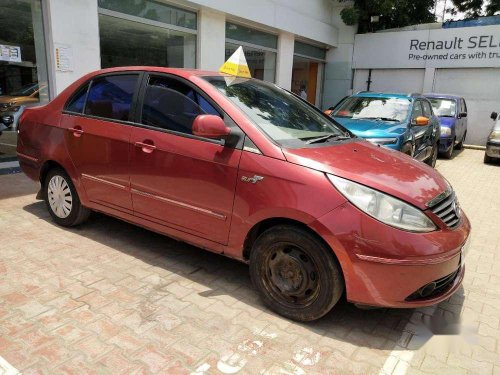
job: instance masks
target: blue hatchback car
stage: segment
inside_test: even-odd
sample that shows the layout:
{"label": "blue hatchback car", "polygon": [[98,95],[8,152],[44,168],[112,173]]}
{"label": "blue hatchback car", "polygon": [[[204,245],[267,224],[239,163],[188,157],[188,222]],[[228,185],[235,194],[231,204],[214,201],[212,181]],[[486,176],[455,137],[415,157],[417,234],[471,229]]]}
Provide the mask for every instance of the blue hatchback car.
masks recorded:
{"label": "blue hatchback car", "polygon": [[439,152],[446,158],[451,158],[454,149],[462,149],[467,133],[467,106],[464,98],[458,96],[432,93],[429,94],[424,94],[431,102],[435,115],[439,118],[440,124],[440,135]]}
{"label": "blue hatchback car", "polygon": [[369,141],[407,154],[434,167],[437,160],[440,131],[439,120],[433,113],[430,101],[420,94],[398,94],[366,92],[362,92],[343,99],[335,108],[329,111],[330,115],[338,122],[356,135]]}

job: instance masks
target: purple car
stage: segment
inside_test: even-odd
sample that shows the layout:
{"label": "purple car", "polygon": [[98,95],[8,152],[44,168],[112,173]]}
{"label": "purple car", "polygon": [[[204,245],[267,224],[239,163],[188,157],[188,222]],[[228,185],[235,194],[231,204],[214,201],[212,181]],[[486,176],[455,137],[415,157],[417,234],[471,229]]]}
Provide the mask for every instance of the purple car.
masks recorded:
{"label": "purple car", "polygon": [[439,153],[446,158],[451,158],[454,149],[462,149],[467,133],[467,107],[464,98],[458,96],[433,93],[423,95],[429,99],[432,105],[434,113],[439,119],[441,132],[439,144]]}

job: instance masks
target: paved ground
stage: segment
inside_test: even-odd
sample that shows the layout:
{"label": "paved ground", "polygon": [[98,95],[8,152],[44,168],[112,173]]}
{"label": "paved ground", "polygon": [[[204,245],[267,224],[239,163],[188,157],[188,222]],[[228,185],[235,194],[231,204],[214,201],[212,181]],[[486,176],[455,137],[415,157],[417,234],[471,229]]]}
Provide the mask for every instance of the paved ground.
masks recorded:
{"label": "paved ground", "polygon": [[[298,324],[279,317],[264,308],[251,286],[246,266],[102,215],[94,215],[86,225],[74,230],[63,229],[53,224],[42,202],[34,200],[37,187],[20,174],[0,177],[0,371],[16,373],[14,368],[26,374],[41,373],[61,373],[270,374],[355,374],[452,373],[500,374],[500,222],[500,165],[488,166],[482,163],[483,151],[464,150],[451,161],[438,160],[438,168],[454,186],[464,209],[472,220],[473,236],[463,287],[449,300],[434,308],[414,310],[360,310],[344,302],[325,318],[313,324]],[[456,324],[447,326],[449,335],[433,334],[428,327],[443,326],[443,322]]]}

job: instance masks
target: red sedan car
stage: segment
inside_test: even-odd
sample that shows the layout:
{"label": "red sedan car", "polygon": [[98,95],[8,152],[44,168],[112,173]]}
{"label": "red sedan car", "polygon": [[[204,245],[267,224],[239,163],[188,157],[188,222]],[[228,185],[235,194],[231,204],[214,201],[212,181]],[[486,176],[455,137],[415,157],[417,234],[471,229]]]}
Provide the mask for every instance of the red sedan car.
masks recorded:
{"label": "red sedan car", "polygon": [[28,176],[42,184],[42,195],[55,222],[66,227],[82,223],[94,209],[209,250],[249,263],[251,276],[265,303],[279,314],[302,322],[317,319],[329,312],[345,292],[348,301],[362,305],[396,307],[414,307],[434,304],[447,298],[457,290],[464,277],[464,254],[470,230],[470,223],[459,206],[453,189],[437,171],[401,153],[378,147],[355,137],[344,128],[298,97],[274,85],[253,79],[241,80],[211,72],[151,67],[128,67],[96,71],[78,80],[47,105],[26,110],[20,121],[17,151],[21,167]]}

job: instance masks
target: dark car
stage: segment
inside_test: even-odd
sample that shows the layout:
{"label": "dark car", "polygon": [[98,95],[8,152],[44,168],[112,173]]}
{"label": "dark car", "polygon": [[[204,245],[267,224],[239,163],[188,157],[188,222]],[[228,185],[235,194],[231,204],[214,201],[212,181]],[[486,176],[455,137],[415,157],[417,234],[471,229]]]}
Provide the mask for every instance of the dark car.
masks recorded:
{"label": "dark car", "polygon": [[461,149],[466,138],[467,130],[467,106],[464,98],[458,96],[433,93],[424,94],[431,102],[435,115],[439,118],[440,124],[440,132],[439,153],[446,158],[451,158],[454,149]]}
{"label": "dark car", "polygon": [[373,143],[397,150],[424,162],[434,168],[438,153],[439,129],[439,122],[432,110],[431,103],[424,97],[418,94],[402,94],[362,92],[343,99],[334,109],[329,109],[327,113],[338,122],[355,134]]}

